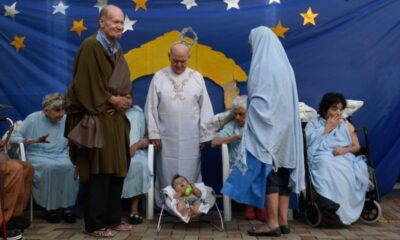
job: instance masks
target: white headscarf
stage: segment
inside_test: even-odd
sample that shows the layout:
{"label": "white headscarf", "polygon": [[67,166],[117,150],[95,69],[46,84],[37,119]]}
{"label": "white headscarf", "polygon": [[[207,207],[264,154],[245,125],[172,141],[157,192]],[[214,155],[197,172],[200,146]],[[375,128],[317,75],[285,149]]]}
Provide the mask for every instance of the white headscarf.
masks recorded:
{"label": "white headscarf", "polygon": [[42,105],[43,109],[52,109],[60,107],[63,107],[65,102],[65,99],[63,95],[59,93],[52,93],[47,95],[43,98]]}
{"label": "white headscarf", "polygon": [[297,90],[294,73],[284,49],[276,35],[269,28],[261,26],[256,28],[251,31],[249,39],[253,52],[247,86],[249,102],[242,151],[244,162],[246,156],[245,151],[247,150],[260,161],[267,164],[272,164],[275,170],[280,167],[291,168],[291,173],[289,186],[293,191],[297,193],[305,188],[304,177],[304,166],[303,143],[300,118],[299,113]]}

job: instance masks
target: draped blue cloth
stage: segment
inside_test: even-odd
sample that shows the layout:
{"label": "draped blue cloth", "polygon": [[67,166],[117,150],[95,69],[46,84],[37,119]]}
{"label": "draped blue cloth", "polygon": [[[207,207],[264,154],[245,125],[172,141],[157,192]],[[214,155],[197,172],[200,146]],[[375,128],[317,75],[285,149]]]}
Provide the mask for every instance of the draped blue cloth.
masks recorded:
{"label": "draped blue cloth", "polygon": [[329,199],[339,204],[340,206],[336,213],[343,224],[350,224],[358,219],[363,209],[365,198],[365,194],[370,185],[368,169],[365,160],[365,156],[356,156],[352,153],[336,156],[333,155],[333,150],[338,147],[346,147],[352,145],[352,139],[346,122],[342,120],[340,125],[327,134],[323,136],[326,120],[321,117],[317,117],[310,121],[306,127],[307,148],[309,167],[313,184],[317,192],[324,197]]}
{"label": "draped blue cloth", "polygon": [[[124,182],[122,194],[122,198],[130,198],[142,194],[147,193],[150,187],[150,182],[153,176],[152,172],[149,168],[147,160],[147,149],[138,149],[133,157],[131,157],[131,161],[129,169],[127,175],[124,180]],[[130,135],[130,147],[134,144],[145,137],[146,126],[145,121],[145,117],[143,112],[139,107],[135,107],[126,111],[125,114],[129,121],[131,126]]]}
{"label": "draped blue cloth", "polygon": [[[261,26],[256,28],[251,31],[249,39],[253,53],[251,63],[247,88],[248,92],[249,106],[248,106],[242,152],[249,151],[255,158],[264,163],[273,165],[275,172],[280,167],[284,167],[290,169],[290,175],[289,186],[293,192],[298,193],[305,189],[304,170],[304,160],[301,124],[299,115],[298,98],[296,83],[294,73],[284,49],[281,43],[275,34],[269,28]],[[246,155],[242,154],[242,162],[245,167],[246,164]]]}
{"label": "draped blue cloth", "polygon": [[249,39],[253,51],[247,87],[248,91],[248,103],[245,130],[243,135],[240,156],[240,162],[236,164],[221,191],[236,201],[259,207],[264,207],[266,178],[273,167],[276,172],[279,167],[284,167],[290,170],[289,186],[293,192],[298,193],[305,189],[303,145],[296,84],[293,70],[281,43],[274,33],[268,27],[257,27],[251,31]]}
{"label": "draped blue cloth", "polygon": [[74,206],[78,190],[79,182],[74,178],[75,168],[69,159],[67,140],[64,136],[65,116],[59,122],[53,122],[48,119],[41,110],[28,115],[19,128],[15,130],[11,137],[10,141],[19,143],[26,139],[36,138],[48,134],[48,139],[49,143],[40,143],[30,144],[26,146],[26,155],[27,161],[33,165],[35,170],[32,192],[36,203],[48,210],[52,210]]}
{"label": "draped blue cloth", "polygon": [[237,164],[232,167],[231,172],[228,178],[221,189],[221,193],[228,196],[233,199],[237,202],[257,207],[258,208],[265,208],[265,201],[267,178],[272,169],[272,165],[263,163],[254,157],[251,153],[247,152],[247,170],[244,174]]}

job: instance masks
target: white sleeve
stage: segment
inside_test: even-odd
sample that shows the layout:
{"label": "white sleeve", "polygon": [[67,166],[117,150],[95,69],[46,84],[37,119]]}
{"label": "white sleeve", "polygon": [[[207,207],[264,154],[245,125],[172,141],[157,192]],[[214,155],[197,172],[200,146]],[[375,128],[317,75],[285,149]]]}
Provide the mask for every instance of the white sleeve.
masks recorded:
{"label": "white sleeve", "polygon": [[205,81],[201,75],[199,73],[201,80],[202,88],[202,92],[201,96],[199,100],[200,114],[200,143],[206,142],[212,140],[214,133],[206,127],[206,123],[210,121],[214,115],[213,110],[213,108],[209,97],[205,83]]}
{"label": "white sleeve", "polygon": [[148,137],[150,139],[160,139],[159,126],[159,122],[158,109],[159,101],[157,92],[156,83],[157,75],[154,75],[154,76],[150,84],[145,105],[145,116],[147,121]]}

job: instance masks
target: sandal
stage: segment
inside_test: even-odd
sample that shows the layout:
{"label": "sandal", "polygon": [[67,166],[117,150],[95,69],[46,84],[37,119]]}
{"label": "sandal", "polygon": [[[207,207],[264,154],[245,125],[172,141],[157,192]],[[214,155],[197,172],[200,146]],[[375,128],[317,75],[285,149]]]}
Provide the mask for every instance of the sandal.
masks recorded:
{"label": "sandal", "polygon": [[87,234],[93,237],[100,238],[112,238],[113,236],[112,232],[109,229],[103,228],[96,230],[92,232],[84,232]]}
{"label": "sandal", "polygon": [[48,223],[60,223],[60,221],[61,221],[59,216],[55,210],[50,210],[45,212],[46,214],[46,219]]}
{"label": "sandal", "polygon": [[118,225],[112,228],[113,230],[118,231],[131,231],[133,228],[134,227],[130,224],[122,222],[123,223],[121,223]]}
{"label": "sandal", "polygon": [[134,225],[141,224],[143,222],[143,218],[140,215],[136,214],[131,214],[128,219],[129,219],[129,223]]}
{"label": "sandal", "polygon": [[65,222],[68,223],[74,223],[76,222],[76,218],[72,211],[68,209],[67,209],[63,211],[63,216],[62,216]]}

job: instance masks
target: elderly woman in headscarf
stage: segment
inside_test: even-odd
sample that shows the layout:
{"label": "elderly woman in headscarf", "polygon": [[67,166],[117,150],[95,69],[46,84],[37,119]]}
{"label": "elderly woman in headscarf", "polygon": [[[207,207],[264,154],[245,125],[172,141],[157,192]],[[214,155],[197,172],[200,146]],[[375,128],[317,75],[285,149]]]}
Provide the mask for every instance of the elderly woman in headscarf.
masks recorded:
{"label": "elderly woman in headscarf", "polygon": [[[247,96],[243,95],[235,98],[232,103],[231,114],[232,120],[226,123],[220,131],[216,135],[212,141],[211,144],[212,147],[217,147],[223,144],[228,144],[230,165],[231,167],[235,165],[235,163],[240,161],[239,157],[240,155],[240,145],[244,129],[246,118],[247,100]],[[265,208],[259,208],[255,211],[254,207],[247,205],[245,207],[245,215],[246,219],[252,220],[257,217],[260,221],[266,221],[266,215]]]}
{"label": "elderly woman in headscarf", "polygon": [[299,112],[297,91],[294,73],[284,49],[278,38],[269,28],[261,26],[251,30],[249,39],[252,49],[252,58],[247,86],[249,99],[246,124],[242,141],[241,162],[236,165],[227,181],[223,187],[222,192],[237,201],[259,207],[266,206],[267,216],[266,223],[257,228],[249,229],[248,234],[254,236],[279,236],[283,233],[289,233],[287,215],[289,203],[289,194],[293,192],[298,194],[305,189],[303,145]]}
{"label": "elderly woman in headscarf", "polygon": [[35,172],[32,191],[35,202],[45,209],[48,223],[56,223],[60,222],[61,218],[68,223],[75,223],[75,217],[70,208],[75,205],[78,187],[78,182],[75,176],[75,169],[69,158],[67,140],[64,136],[65,117],[64,112],[65,107],[64,96],[58,93],[53,93],[44,97],[42,104],[43,110],[35,112],[27,116],[26,118],[14,132],[10,140],[11,142],[24,143],[26,148],[26,160],[34,166]]}

